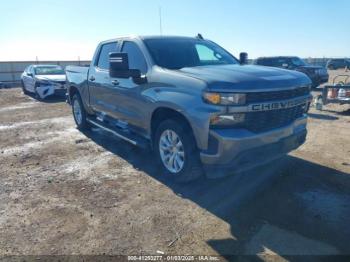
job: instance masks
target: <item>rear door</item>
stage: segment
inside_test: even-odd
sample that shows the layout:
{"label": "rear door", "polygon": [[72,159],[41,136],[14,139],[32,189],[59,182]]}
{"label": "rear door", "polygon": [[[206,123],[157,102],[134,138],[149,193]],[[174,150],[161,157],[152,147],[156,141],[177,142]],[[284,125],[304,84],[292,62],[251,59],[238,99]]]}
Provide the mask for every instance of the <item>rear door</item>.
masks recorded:
{"label": "rear door", "polygon": [[115,96],[116,96],[117,91],[115,87],[112,83],[113,79],[110,78],[109,73],[109,53],[118,51],[118,41],[106,43],[100,46],[97,56],[95,60],[95,64],[90,67],[88,78],[88,83],[90,95],[90,102],[92,107],[95,111],[108,114],[115,117],[118,110]]}

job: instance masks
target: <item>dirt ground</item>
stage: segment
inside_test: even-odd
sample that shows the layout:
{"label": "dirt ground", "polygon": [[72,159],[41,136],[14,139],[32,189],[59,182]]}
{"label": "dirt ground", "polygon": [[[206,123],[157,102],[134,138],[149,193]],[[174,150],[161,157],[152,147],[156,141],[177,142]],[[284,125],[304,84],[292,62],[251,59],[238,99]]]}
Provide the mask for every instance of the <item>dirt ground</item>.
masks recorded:
{"label": "dirt ground", "polygon": [[216,180],[203,179],[187,185],[171,184],[160,175],[150,152],[136,148],[97,129],[84,133],[79,132],[75,127],[69,106],[61,98],[52,98],[42,103],[29,96],[23,95],[20,88],[0,89],[0,256],[23,255],[85,255],[156,254],[162,252],[169,254],[220,255],[230,259],[227,255],[250,255],[259,260],[287,259],[294,255],[321,255],[350,254],[350,106],[329,105],[322,111],[310,110],[307,141],[304,145],[281,160],[248,172]]}

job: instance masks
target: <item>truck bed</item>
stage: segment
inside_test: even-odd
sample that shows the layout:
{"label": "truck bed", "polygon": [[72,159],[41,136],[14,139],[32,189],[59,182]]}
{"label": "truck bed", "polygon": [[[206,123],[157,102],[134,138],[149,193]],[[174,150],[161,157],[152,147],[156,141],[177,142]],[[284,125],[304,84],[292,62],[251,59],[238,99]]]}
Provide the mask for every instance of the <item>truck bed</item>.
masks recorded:
{"label": "truck bed", "polygon": [[79,86],[84,84],[87,80],[89,68],[89,66],[67,66],[66,68],[67,84],[74,83],[72,84],[77,85]]}

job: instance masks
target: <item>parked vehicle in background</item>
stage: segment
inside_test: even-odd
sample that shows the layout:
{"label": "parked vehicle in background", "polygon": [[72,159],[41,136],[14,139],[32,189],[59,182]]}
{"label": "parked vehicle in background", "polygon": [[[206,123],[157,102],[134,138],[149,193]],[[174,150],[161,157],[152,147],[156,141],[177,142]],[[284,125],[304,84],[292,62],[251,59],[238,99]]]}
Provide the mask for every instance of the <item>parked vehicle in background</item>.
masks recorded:
{"label": "parked vehicle in background", "polygon": [[327,63],[326,67],[330,70],[335,70],[339,69],[346,68],[350,69],[350,59],[330,59]]}
{"label": "parked vehicle in background", "polygon": [[247,57],[246,53],[241,53],[239,60],[213,42],[202,38],[178,37],[126,37],[105,41],[99,44],[89,67],[67,66],[66,71],[67,75],[68,97],[77,127],[81,129],[97,126],[134,145],[152,148],[165,175],[170,179],[182,182],[193,180],[199,177],[205,169],[207,177],[217,177],[252,168],[280,157],[303,144],[306,137],[307,113],[311,99],[310,90],[311,81],[306,75],[299,72],[275,68],[265,68],[253,65],[246,65]]}
{"label": "parked vehicle in background", "polygon": [[256,62],[257,65],[276,67],[292,70],[296,70],[305,74],[311,79],[313,88],[318,86],[324,83],[327,83],[329,79],[329,75],[325,67],[309,65],[307,63],[298,57],[294,56],[279,56],[277,57],[262,57],[257,59]]}
{"label": "parked vehicle in background", "polygon": [[66,77],[64,69],[60,66],[56,65],[29,65],[21,75],[21,82],[23,91],[26,95],[29,92],[37,95],[37,97],[43,99],[51,95],[61,95],[66,94],[66,90],[65,85],[66,81]]}
{"label": "parked vehicle in background", "polygon": [[322,110],[322,106],[332,103],[343,105],[344,104],[350,104],[350,75],[341,74],[334,77],[332,85],[325,85],[323,89],[322,90],[322,95],[317,96],[315,99],[316,109]]}

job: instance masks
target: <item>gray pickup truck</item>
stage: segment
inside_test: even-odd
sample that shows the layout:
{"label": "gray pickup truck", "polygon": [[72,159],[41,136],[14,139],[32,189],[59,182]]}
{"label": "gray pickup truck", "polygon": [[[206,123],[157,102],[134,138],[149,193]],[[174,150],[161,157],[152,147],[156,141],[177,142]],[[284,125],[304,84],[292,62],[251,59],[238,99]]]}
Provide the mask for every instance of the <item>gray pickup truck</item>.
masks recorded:
{"label": "gray pickup truck", "polygon": [[214,42],[202,38],[146,36],[148,37],[124,37],[106,41],[99,44],[89,67],[68,66],[66,70],[67,78],[68,98],[77,127],[82,130],[95,125],[134,145],[152,149],[163,172],[168,178],[181,182],[191,181],[205,173],[209,177],[218,177],[252,168],[278,158],[300,146],[306,139],[307,112],[311,101],[310,89],[311,81],[305,74],[294,71],[246,64],[247,54],[241,52],[240,61]]}

